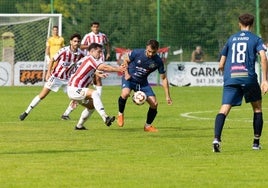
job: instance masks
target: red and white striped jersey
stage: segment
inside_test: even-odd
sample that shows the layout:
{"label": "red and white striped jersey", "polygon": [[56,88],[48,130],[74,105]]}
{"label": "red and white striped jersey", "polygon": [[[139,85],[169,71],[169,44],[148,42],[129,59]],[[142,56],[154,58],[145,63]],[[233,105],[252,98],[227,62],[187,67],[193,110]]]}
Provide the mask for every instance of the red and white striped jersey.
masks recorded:
{"label": "red and white striped jersey", "polygon": [[107,37],[104,33],[98,32],[100,33],[96,34],[92,32],[91,32],[87,34],[83,37],[83,38],[81,42],[82,45],[90,45],[92,43],[97,43],[103,45],[107,44],[109,41]]}
{"label": "red and white striped jersey", "polygon": [[73,73],[75,72],[76,68],[76,64],[79,60],[85,56],[83,51],[82,50],[78,48],[77,52],[72,52],[70,48],[70,46],[67,46],[62,48],[54,55],[53,59],[58,63],[55,67],[52,72],[52,76],[53,75],[58,78],[68,80]]}
{"label": "red and white striped jersey", "polygon": [[93,56],[89,55],[87,56],[86,56],[79,61],[78,64],[80,64],[79,68],[76,71],[71,77],[68,84],[70,86],[81,88],[87,87],[92,83],[94,76],[97,67],[101,64],[105,62],[101,60],[96,60]]}

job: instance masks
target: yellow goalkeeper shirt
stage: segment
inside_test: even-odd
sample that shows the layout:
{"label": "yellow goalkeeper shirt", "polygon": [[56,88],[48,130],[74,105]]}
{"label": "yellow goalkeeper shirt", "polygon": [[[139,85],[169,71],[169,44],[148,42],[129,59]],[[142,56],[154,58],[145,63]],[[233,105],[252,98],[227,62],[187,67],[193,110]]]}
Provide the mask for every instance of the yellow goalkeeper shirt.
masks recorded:
{"label": "yellow goalkeeper shirt", "polygon": [[50,37],[47,41],[47,46],[49,46],[49,55],[51,59],[58,51],[60,49],[63,47],[64,47],[64,38],[60,36],[54,36]]}

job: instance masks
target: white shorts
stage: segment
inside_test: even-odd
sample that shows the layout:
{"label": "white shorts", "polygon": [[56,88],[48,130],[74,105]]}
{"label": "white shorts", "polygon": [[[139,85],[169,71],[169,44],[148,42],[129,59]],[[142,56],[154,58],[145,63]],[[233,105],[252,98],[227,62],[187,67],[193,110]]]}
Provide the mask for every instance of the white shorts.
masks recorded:
{"label": "white shorts", "polygon": [[88,103],[88,101],[90,100],[86,99],[86,95],[89,89],[90,88],[80,88],[69,86],[67,88],[67,92],[68,96],[70,99],[78,101],[80,103],[84,103],[84,104]]}
{"label": "white shorts", "polygon": [[67,80],[63,80],[55,77],[52,75],[45,84],[44,87],[47,87],[45,88],[52,90],[50,91],[57,92],[61,86],[63,90],[66,94],[68,81]]}

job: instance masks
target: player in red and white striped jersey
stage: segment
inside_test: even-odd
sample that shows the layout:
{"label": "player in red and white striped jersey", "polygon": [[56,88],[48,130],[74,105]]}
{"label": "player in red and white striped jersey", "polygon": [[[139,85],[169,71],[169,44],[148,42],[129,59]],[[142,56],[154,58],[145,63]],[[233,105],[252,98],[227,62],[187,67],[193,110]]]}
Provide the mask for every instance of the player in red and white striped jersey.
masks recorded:
{"label": "player in red and white striped jersey", "polygon": [[115,119],[114,115],[111,117],[106,114],[104,107],[101,100],[100,95],[97,90],[91,89],[88,87],[93,81],[95,75],[100,76],[98,77],[104,78],[108,76],[104,71],[109,72],[123,72],[127,69],[122,66],[112,66],[105,64],[101,57],[103,52],[102,49],[102,45],[96,43],[92,43],[88,48],[88,55],[81,59],[78,63],[79,67],[75,73],[71,77],[69,81],[67,89],[67,93],[70,99],[78,101],[82,106],[86,107],[82,113],[80,118],[76,126],[75,125],[75,130],[87,130],[84,126],[85,121],[89,118],[94,111],[95,108],[107,126],[110,126]]}
{"label": "player in red and white striped jersey", "polygon": [[[77,51],[73,52],[71,48],[71,46],[67,46],[63,48],[62,48],[54,55],[53,60],[54,63],[50,63],[48,67],[48,73],[50,70],[51,74],[47,73],[47,80],[49,80],[49,77],[55,77],[65,81],[63,81],[64,83],[63,84],[64,92],[66,92],[66,86],[68,81],[70,77],[75,71],[77,68],[76,62],[85,56],[84,51],[80,50],[82,49],[77,48]],[[75,101],[71,101],[68,106],[64,113],[62,114],[61,118],[64,120],[68,120],[70,119],[69,114],[77,107],[77,103]]]}
{"label": "player in red and white striped jersey", "polygon": [[91,84],[92,84],[95,74],[95,72],[97,68],[100,64],[104,63],[101,59],[97,59],[92,56],[93,55],[88,55],[80,60],[79,63],[81,62],[81,64],[74,75],[71,78],[69,82],[69,84],[70,86],[80,88],[87,87]]}
{"label": "player in red and white striped jersey", "polygon": [[[70,45],[62,48],[58,51],[50,61],[49,63],[47,72],[46,77],[46,82],[42,90],[31,102],[25,112],[24,112],[19,116],[20,120],[24,120],[33,108],[37,106],[39,102],[47,96],[50,92],[51,91],[57,92],[61,86],[66,93],[66,89],[70,76],[75,72],[76,68],[76,65],[77,61],[84,57],[84,52],[80,49],[79,49],[81,38],[80,34],[73,34],[70,38]],[[68,108],[69,110],[74,107],[69,106]],[[72,102],[71,102],[70,104],[76,104]]]}
{"label": "player in red and white striped jersey", "polygon": [[[110,59],[110,51],[111,53],[110,47],[109,40],[106,34],[103,33],[99,31],[100,29],[100,23],[95,21],[91,23],[91,32],[85,35],[82,40],[81,45],[81,49],[87,49],[90,44],[95,43],[101,44],[103,47],[103,53],[101,58],[106,61]],[[100,78],[96,76],[95,79],[95,86],[96,90],[100,93],[100,96],[102,93],[102,83],[101,78]],[[106,53],[106,57],[105,55]]]}
{"label": "player in red and white striped jersey", "polygon": [[[95,43],[101,44],[104,48],[104,46],[106,47],[105,50],[103,48],[103,52],[102,59],[103,57],[106,58],[102,60],[109,60],[110,56],[110,46],[108,37],[103,33],[99,31],[100,27],[100,23],[95,21],[91,23],[91,32],[85,35],[82,40],[81,45],[81,49],[86,49],[88,48],[90,44]],[[104,57],[105,53],[107,55]]]}
{"label": "player in red and white striped jersey", "polygon": [[80,49],[78,48],[76,52],[72,51],[71,46],[68,46],[61,48],[55,55],[53,58],[54,62],[49,64],[48,71],[46,75],[46,78],[48,81],[49,77],[55,77],[59,79],[65,80],[69,80],[70,76],[75,72],[76,68],[76,62],[82,58],[83,56],[84,58],[84,52]]}

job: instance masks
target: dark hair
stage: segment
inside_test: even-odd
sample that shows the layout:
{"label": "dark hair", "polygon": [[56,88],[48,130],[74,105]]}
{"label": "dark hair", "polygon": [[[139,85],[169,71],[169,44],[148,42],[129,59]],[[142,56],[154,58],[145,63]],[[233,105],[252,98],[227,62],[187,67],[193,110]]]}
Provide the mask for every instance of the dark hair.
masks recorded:
{"label": "dark hair", "polygon": [[100,48],[102,49],[104,47],[100,44],[96,43],[91,43],[88,47],[88,51],[92,51],[90,50]]}
{"label": "dark hair", "polygon": [[94,22],[91,22],[90,26],[96,25],[100,25],[101,24],[97,21],[92,21]]}
{"label": "dark hair", "polygon": [[70,40],[73,40],[74,38],[78,38],[80,41],[82,37],[81,36],[79,33],[73,33],[75,34],[71,35]]}
{"label": "dark hair", "polygon": [[149,42],[148,40],[146,46],[152,46],[150,47],[154,50],[157,50],[159,47],[159,42],[158,41],[154,39],[150,39]]}
{"label": "dark hair", "polygon": [[58,30],[58,26],[56,25],[54,25],[53,28],[57,28]]}
{"label": "dark hair", "polygon": [[247,26],[252,26],[254,22],[254,16],[250,14],[246,13],[239,16],[239,21],[242,25]]}

